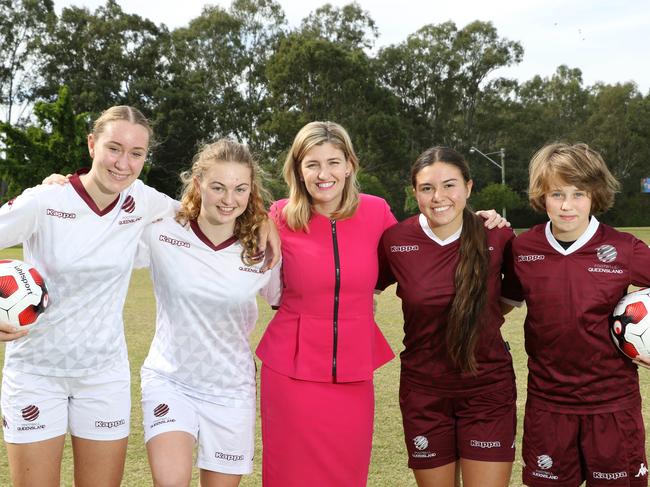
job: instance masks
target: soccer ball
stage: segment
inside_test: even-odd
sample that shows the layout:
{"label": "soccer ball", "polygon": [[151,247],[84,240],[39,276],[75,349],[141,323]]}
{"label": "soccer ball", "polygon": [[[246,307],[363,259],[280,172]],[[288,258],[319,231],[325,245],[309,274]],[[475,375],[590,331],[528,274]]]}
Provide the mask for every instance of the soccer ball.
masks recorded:
{"label": "soccer ball", "polygon": [[644,288],[625,295],[616,306],[611,317],[610,331],[614,342],[625,355],[631,358],[635,358],[639,355],[650,355],[650,288]]}
{"label": "soccer ball", "polygon": [[38,271],[27,263],[17,260],[0,260],[0,322],[8,323],[24,329],[33,325],[49,304],[48,293],[43,279]]}

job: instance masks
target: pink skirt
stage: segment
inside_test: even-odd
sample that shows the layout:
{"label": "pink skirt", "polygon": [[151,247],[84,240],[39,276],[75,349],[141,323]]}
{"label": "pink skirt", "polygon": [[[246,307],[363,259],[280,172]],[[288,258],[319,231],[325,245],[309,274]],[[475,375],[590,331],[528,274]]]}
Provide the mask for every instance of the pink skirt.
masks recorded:
{"label": "pink skirt", "polygon": [[261,403],[263,454],[263,487],[303,487],[307,485],[322,487],[366,487],[371,452],[374,414],[374,388],[372,380],[357,382],[334,384],[293,379],[262,366],[261,375]]}

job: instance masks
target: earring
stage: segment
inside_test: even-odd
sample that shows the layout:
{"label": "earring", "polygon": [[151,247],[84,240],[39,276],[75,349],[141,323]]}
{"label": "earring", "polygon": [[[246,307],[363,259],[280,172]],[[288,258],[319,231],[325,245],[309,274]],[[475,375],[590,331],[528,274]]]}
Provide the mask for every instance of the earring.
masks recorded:
{"label": "earring", "polygon": [[345,175],[346,178],[350,176],[350,172],[346,172]]}

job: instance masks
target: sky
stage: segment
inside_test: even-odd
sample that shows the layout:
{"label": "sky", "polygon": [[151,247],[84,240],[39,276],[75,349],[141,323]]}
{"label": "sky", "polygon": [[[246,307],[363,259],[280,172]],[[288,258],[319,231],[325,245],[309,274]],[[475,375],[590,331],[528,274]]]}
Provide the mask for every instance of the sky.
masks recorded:
{"label": "sky", "polygon": [[[475,20],[490,21],[494,24],[500,37],[520,42],[524,49],[523,61],[514,67],[504,68],[494,72],[493,76],[503,76],[525,81],[536,75],[550,78],[561,63],[581,70],[585,87],[600,82],[611,84],[633,81],[644,96],[650,92],[650,3],[646,0],[380,0],[356,0],[375,22],[379,31],[378,47],[400,43],[425,24],[437,24],[451,20],[460,28]],[[229,8],[230,0],[116,0],[125,12],[136,14],[172,28],[184,26],[201,13],[204,5],[211,4]],[[278,0],[284,10],[290,25],[297,26],[304,17],[327,2],[326,0]],[[92,11],[106,2],[101,0],[54,0],[57,12],[67,5],[85,6]],[[330,4],[341,7],[352,0],[328,0]]]}

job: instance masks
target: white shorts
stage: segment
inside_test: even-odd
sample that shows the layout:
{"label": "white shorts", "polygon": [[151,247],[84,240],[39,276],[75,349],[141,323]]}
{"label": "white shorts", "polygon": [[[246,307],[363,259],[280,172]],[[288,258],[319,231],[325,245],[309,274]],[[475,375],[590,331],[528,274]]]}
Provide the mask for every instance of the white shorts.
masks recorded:
{"label": "white shorts", "polygon": [[160,434],[175,431],[183,431],[192,435],[198,443],[198,450],[196,465],[201,469],[217,472],[239,475],[252,473],[253,467],[256,412],[254,408],[228,407],[190,396],[176,384],[160,376],[153,377],[149,376],[142,384],[143,425],[145,442]]}
{"label": "white shorts", "polygon": [[128,367],[107,371],[83,377],[50,377],[9,370],[3,370],[1,398],[4,438],[7,443],[28,443],[50,439],[63,435],[69,431],[73,436],[85,439],[105,441],[122,439],[129,436],[131,399],[130,388],[130,373]]}

